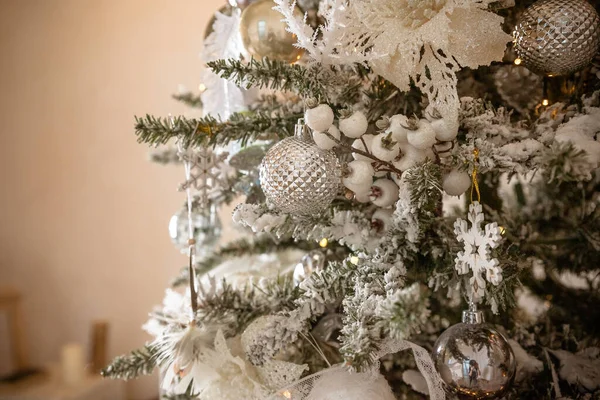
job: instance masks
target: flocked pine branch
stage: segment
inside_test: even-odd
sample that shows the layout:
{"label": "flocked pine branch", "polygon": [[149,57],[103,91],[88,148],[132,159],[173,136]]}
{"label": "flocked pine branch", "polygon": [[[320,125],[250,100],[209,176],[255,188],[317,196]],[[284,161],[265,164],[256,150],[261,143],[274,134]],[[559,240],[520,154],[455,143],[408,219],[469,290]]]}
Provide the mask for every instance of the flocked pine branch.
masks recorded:
{"label": "flocked pine branch", "polygon": [[314,67],[307,67],[297,64],[290,64],[285,62],[264,58],[260,61],[253,59],[248,63],[238,60],[218,60],[207,63],[208,67],[212,69],[214,73],[228,80],[235,82],[238,86],[248,88],[253,87],[266,88],[283,91],[292,91],[297,93],[302,96],[316,97],[323,101],[326,101],[325,89],[319,79],[317,71]]}
{"label": "flocked pine branch", "polygon": [[152,372],[156,366],[157,352],[153,346],[149,345],[145,345],[143,348],[132,351],[130,354],[117,357],[112,361],[110,365],[105,368],[101,371],[101,375],[106,378],[120,379],[127,380],[152,373]]}
{"label": "flocked pine branch", "polygon": [[135,131],[139,142],[154,145],[164,144],[173,139],[179,139],[184,147],[207,145],[225,145],[231,141],[240,141],[243,146],[250,141],[273,136],[281,138],[293,135],[294,126],[302,114],[295,114],[283,116],[270,115],[264,112],[246,112],[232,114],[229,120],[223,122],[216,118],[209,116],[199,119],[189,119],[180,116],[173,119],[148,115],[142,118],[136,117]]}
{"label": "flocked pine branch", "polygon": [[172,97],[176,100],[181,102],[190,107],[195,108],[202,108],[202,101],[200,95],[189,91],[185,92],[172,95]]}
{"label": "flocked pine branch", "polygon": [[210,326],[216,326],[227,327],[227,333],[233,335],[241,334],[251,321],[261,316],[273,314],[290,309],[298,294],[298,290],[290,276],[265,281],[259,287],[248,284],[243,287],[235,287],[224,279],[216,288],[215,282],[211,282],[212,285],[207,288],[202,288],[197,312],[195,317],[197,322]]}

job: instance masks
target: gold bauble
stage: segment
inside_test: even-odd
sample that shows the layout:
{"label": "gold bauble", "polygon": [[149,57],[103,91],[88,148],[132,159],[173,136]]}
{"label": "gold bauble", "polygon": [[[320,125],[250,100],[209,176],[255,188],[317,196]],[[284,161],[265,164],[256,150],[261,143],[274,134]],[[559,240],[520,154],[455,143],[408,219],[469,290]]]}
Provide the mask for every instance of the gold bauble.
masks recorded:
{"label": "gold bauble", "polygon": [[[300,59],[304,51],[294,46],[297,40],[296,36],[286,31],[286,24],[282,21],[283,17],[280,13],[272,9],[276,4],[271,0],[259,0],[246,7],[241,15],[240,31],[245,49],[255,58],[260,59],[266,57],[270,59],[283,61],[293,63]],[[303,12],[296,6],[294,13],[296,16],[303,17]]]}

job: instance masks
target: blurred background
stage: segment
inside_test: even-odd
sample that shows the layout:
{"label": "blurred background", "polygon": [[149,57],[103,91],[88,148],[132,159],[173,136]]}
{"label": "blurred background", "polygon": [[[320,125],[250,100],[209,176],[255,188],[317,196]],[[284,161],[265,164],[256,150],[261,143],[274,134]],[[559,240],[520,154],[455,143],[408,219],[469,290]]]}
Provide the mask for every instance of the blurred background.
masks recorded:
{"label": "blurred background", "polygon": [[[0,200],[0,287],[11,288],[21,294],[22,337],[28,365],[40,368],[60,361],[62,347],[68,343],[81,344],[87,361],[90,350],[91,326],[96,320],[109,323],[107,355],[109,359],[142,345],[149,337],[140,329],[153,305],[160,303],[169,281],[187,261],[171,244],[167,229],[170,216],[182,206],[184,195],[175,191],[184,173],[176,167],[162,167],[147,161],[148,147],[137,144],[133,128],[134,116],[149,113],[159,115],[187,113],[186,107],[170,98],[181,83],[189,89],[198,88],[201,66],[199,55],[205,27],[223,0],[0,0],[0,173],[2,185]],[[154,376],[126,384],[127,399],[149,399],[157,397],[158,378]],[[223,215],[225,226],[230,217]]]}

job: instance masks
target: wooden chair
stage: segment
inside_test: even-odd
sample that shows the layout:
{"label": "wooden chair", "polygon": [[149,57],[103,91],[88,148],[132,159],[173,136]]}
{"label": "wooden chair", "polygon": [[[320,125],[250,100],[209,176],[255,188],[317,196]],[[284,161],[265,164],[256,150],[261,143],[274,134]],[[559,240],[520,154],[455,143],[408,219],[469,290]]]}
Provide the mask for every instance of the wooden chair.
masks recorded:
{"label": "wooden chair", "polygon": [[24,371],[29,367],[27,357],[25,338],[25,331],[24,329],[21,305],[22,298],[19,292],[12,288],[0,288],[0,315],[6,322],[6,327],[5,332],[2,332],[2,336],[6,335],[6,338],[1,337],[0,340],[7,340],[9,353],[6,360],[1,361],[10,363],[11,368],[11,373],[14,374]]}

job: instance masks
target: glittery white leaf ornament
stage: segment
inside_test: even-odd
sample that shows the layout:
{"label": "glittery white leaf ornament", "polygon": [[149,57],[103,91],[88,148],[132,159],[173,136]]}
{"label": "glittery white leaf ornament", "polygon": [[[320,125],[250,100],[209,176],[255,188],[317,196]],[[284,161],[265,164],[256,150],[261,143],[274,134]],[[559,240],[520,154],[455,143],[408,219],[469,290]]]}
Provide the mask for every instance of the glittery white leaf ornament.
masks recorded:
{"label": "glittery white leaf ornament", "polygon": [[483,230],[481,226],[484,220],[484,215],[482,211],[482,205],[478,202],[474,202],[469,206],[468,219],[472,225],[469,228],[466,220],[458,219],[454,224],[454,231],[458,241],[463,243],[464,247],[464,251],[458,252],[455,261],[455,268],[461,276],[470,272],[474,275],[469,279],[471,299],[475,302],[479,301],[485,296],[486,280],[494,285],[498,285],[502,280],[502,272],[497,259],[491,257],[491,249],[496,248],[501,240],[501,234],[497,223],[486,224]]}
{"label": "glittery white leaf ornament", "polygon": [[[201,58],[204,63],[221,59],[239,59],[241,55],[245,53],[239,29],[241,11],[236,7],[230,16],[216,11],[213,32],[204,40],[204,48],[201,54]],[[245,93],[233,83],[216,75],[210,69],[204,68],[201,78],[205,89],[200,96],[203,103],[203,115],[219,116],[226,121],[232,113],[246,110]]]}
{"label": "glittery white leaf ornament", "polygon": [[[290,31],[298,36],[298,46],[306,49],[308,54],[316,61],[325,64],[342,65],[356,63],[369,63],[375,72],[392,82],[402,90],[409,90],[411,78],[421,89],[444,117],[455,117],[460,103],[456,91],[456,72],[463,67],[475,68],[502,59],[506,45],[512,38],[501,30],[502,17],[487,11],[487,7],[494,0],[363,0],[359,1],[323,0],[321,10],[326,23],[316,32],[292,14],[292,0],[274,0],[283,15]],[[321,37],[317,39],[317,32],[322,32]]]}
{"label": "glittery white leaf ornament", "polygon": [[230,400],[244,399],[249,400],[263,400],[281,386],[288,385],[299,378],[307,367],[283,361],[267,360],[262,366],[255,366],[246,359],[245,354],[248,350],[243,347],[239,336],[227,340],[221,330],[211,333],[192,325],[189,328],[161,336],[155,340],[154,344],[159,346],[167,356],[158,360],[164,371],[164,376],[161,387],[171,394],[182,394],[191,386],[192,391],[199,400],[217,399]]}

